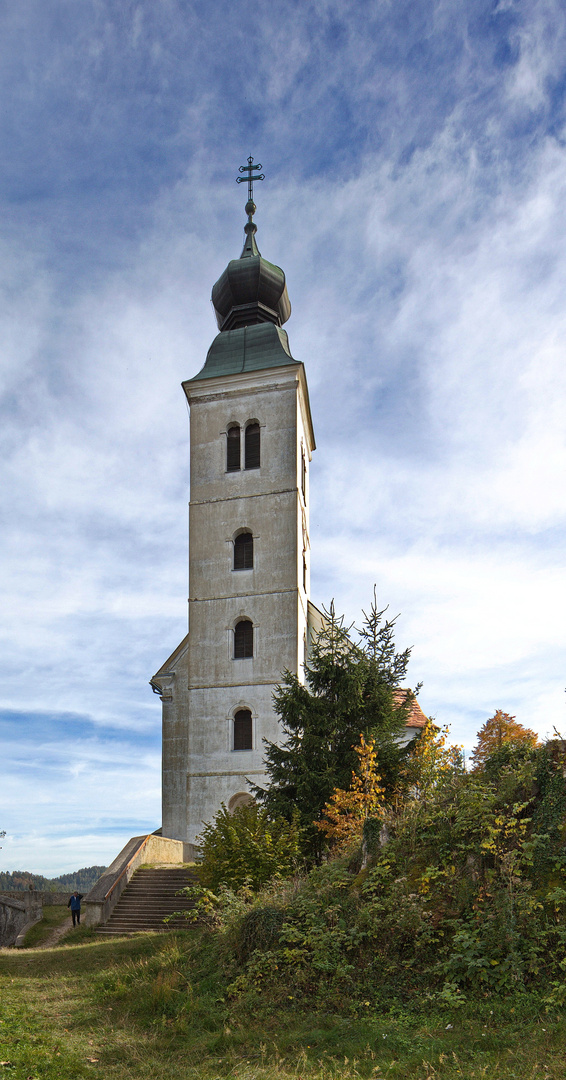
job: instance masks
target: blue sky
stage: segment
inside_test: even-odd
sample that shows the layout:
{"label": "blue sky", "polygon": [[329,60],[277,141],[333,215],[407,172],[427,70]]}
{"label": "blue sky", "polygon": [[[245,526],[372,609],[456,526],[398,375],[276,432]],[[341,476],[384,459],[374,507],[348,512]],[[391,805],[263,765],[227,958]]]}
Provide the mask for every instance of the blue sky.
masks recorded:
{"label": "blue sky", "polygon": [[359,2],[316,0],[229,4],[222,0],[23,0],[0,11],[0,271],[3,499],[0,828],[6,829],[0,865],[52,874],[111,860],[128,837],[156,827],[160,819],[160,706],[147,681],[186,633],[188,425],[180,381],[199,371],[215,331],[209,291],[227,262],[241,251],[245,191],[233,181],[250,152],[267,175],[256,191],[259,248],[286,272],[293,313],[287,326],[293,355],[306,363],[318,447],[311,471],[312,598],[357,619],[377,583],[378,597],[398,618],[398,645],[412,645],[411,682],[424,681],[420,704],[470,749],[483,722],[500,707],[543,735],[565,727],[564,585],[566,372],[566,11],[558,0]]}

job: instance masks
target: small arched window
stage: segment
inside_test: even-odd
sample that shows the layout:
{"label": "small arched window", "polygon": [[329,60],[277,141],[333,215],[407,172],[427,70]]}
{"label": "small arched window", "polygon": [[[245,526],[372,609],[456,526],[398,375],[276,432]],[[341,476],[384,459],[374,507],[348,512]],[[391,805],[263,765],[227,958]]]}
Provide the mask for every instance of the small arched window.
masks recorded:
{"label": "small arched window", "polygon": [[260,467],[260,427],[258,423],[251,423],[246,427],[245,434],[245,469],[252,469]]}
{"label": "small arched window", "polygon": [[233,570],[245,570],[253,568],[253,535],[249,532],[243,532],[236,536],[234,543],[234,549]]}
{"label": "small arched window", "polygon": [[227,430],[227,471],[240,471],[240,426],[234,425]]}
{"label": "small arched window", "polygon": [[234,659],[250,658],[253,657],[253,625],[251,621],[247,620],[241,620],[236,625],[234,633]]}
{"label": "small arched window", "polygon": [[250,710],[246,709],[242,709],[237,711],[234,717],[233,728],[233,751],[251,750],[253,747],[252,715]]}

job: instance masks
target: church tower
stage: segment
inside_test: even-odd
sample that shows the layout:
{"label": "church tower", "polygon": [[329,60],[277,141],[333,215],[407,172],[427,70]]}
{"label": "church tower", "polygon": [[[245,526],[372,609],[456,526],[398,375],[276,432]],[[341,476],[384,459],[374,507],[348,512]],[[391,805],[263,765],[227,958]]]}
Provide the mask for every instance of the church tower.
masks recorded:
{"label": "church tower", "polygon": [[182,384],[190,409],[189,621],[189,633],[151,681],[163,704],[163,835],[191,843],[224,802],[231,811],[250,799],[248,779],[261,786],[266,776],[263,761],[263,739],[280,742],[282,734],[271,696],[285,668],[302,675],[311,627],[319,613],[309,603],[309,527],[308,484],[309,464],[315,446],[304,365],[292,357],[283,325],[292,313],[283,271],[262,257],[257,247],[253,195],[254,170],[262,169],[250,159],[240,170],[248,184],[244,246],[240,258],[231,261],[211,290],[219,330],[200,373]]}

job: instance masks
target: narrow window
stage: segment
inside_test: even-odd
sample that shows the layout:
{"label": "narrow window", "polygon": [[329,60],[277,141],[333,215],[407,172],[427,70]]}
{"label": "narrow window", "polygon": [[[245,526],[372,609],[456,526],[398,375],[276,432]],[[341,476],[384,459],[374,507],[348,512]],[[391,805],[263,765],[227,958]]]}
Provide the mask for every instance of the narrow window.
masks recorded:
{"label": "narrow window", "polygon": [[245,430],[245,469],[260,468],[260,428],[258,423],[250,423]]}
{"label": "narrow window", "polygon": [[234,555],[233,570],[244,570],[253,568],[253,535],[249,532],[240,533],[235,539],[234,544]]}
{"label": "narrow window", "polygon": [[233,732],[233,745],[234,751],[250,750],[253,748],[252,741],[252,716],[250,710],[246,709],[242,709],[237,711],[234,717]]}
{"label": "narrow window", "polygon": [[240,471],[240,430],[239,426],[233,426],[228,429],[227,436],[227,471]]}
{"label": "narrow window", "polygon": [[307,590],[307,565],[305,556],[303,554],[303,588],[306,593]]}
{"label": "narrow window", "polygon": [[306,462],[304,450],[302,450],[301,471],[301,486],[303,498],[306,503]]}
{"label": "narrow window", "polygon": [[234,659],[250,658],[253,657],[253,625],[251,621],[247,620],[242,620],[235,626],[234,637]]}

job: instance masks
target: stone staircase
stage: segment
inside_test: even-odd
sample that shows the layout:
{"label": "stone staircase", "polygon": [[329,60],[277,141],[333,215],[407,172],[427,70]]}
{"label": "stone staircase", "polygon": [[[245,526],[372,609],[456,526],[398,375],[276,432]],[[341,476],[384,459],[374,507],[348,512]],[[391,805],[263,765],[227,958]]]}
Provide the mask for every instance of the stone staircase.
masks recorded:
{"label": "stone staircase", "polygon": [[163,923],[164,917],[176,911],[188,910],[194,906],[194,901],[187,896],[177,895],[178,891],[187,886],[197,884],[198,880],[194,871],[180,867],[165,867],[152,869],[137,869],[121,895],[107,923],[96,928],[96,932],[105,935],[123,935],[146,931],[163,931],[175,929],[185,929],[190,925],[181,917],[167,923]]}

